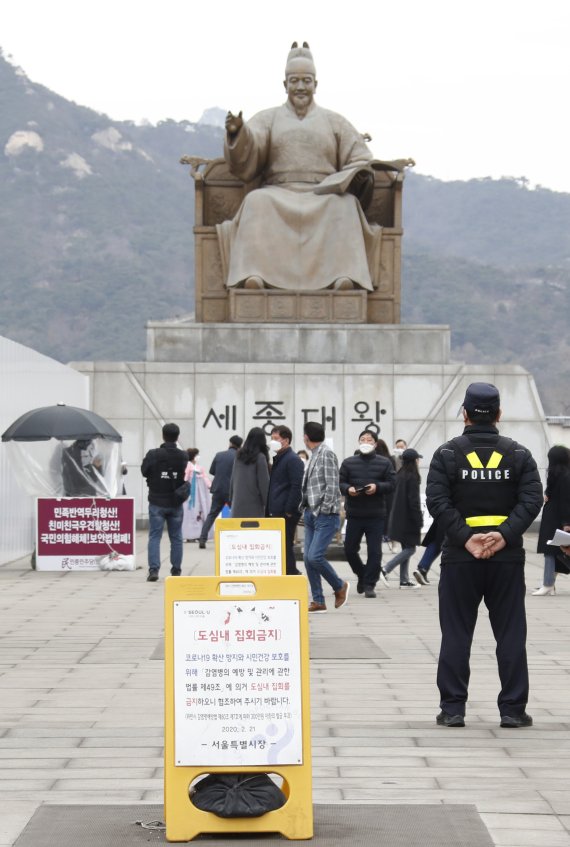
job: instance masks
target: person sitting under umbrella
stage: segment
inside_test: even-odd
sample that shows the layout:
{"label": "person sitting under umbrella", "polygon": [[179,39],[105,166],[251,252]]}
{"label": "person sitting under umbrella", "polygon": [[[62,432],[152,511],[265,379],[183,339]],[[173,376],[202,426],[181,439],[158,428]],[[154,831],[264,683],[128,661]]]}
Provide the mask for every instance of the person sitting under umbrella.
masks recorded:
{"label": "person sitting under umbrella", "polygon": [[103,467],[101,455],[96,453],[94,441],[85,439],[77,439],[68,447],[64,449],[61,456],[62,464],[62,474],[64,495],[72,497],[98,495],[100,487],[98,483],[101,478]]}
{"label": "person sitting under umbrella", "polygon": [[56,405],[33,409],[26,412],[10,425],[2,435],[2,441],[14,444],[10,454],[19,482],[31,496],[84,497],[98,496],[113,497],[118,494],[121,475],[120,449],[121,435],[110,423],[93,411],[60,403]]}

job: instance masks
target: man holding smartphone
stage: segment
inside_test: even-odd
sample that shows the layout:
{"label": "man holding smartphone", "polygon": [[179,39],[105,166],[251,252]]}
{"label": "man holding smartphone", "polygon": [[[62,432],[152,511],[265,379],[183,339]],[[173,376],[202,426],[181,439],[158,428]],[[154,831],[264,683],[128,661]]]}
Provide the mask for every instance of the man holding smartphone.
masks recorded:
{"label": "man holding smartphone", "polygon": [[[381,572],[382,540],[386,515],[386,507],[385,496],[393,491],[395,486],[395,472],[390,460],[376,453],[376,436],[371,430],[365,430],[359,435],[358,452],[343,461],[339,473],[341,493],[346,497],[345,507],[347,519],[344,547],[347,560],[351,568],[357,577],[357,592],[368,598],[376,598],[375,587]],[[366,540],[367,550],[366,566],[360,556],[360,546],[363,536]]]}

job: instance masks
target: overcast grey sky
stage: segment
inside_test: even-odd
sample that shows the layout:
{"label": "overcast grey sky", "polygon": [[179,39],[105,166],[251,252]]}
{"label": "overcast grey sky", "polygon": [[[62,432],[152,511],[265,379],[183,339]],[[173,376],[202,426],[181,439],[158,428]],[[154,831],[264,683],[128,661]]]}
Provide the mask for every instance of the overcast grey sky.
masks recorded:
{"label": "overcast grey sky", "polygon": [[29,77],[65,97],[119,119],[198,120],[203,110],[212,106],[244,111],[244,117],[285,100],[282,84],[286,56],[292,40],[309,41],[317,67],[319,104],[344,114],[360,131],[372,134],[371,150],[378,158],[414,157],[418,172],[446,180],[478,177],[525,176],[534,184],[570,193],[568,86],[570,79],[570,0],[480,0],[470,3],[459,0],[362,0],[358,3],[290,0],[282,5],[264,0],[200,2],[181,0],[103,0],[88,4],[79,0],[4,0],[0,4],[0,44],[6,57],[23,68]]}

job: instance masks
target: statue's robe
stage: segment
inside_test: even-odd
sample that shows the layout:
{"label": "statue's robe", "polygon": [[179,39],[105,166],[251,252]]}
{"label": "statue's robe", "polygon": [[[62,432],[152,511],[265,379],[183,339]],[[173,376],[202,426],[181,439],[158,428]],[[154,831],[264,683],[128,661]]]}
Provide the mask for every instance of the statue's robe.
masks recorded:
{"label": "statue's robe", "polygon": [[288,102],[281,106],[260,112],[242,127],[232,143],[225,146],[225,156],[232,173],[247,183],[260,176],[263,186],[248,193],[234,219],[217,226],[224,276],[228,287],[235,286],[251,276],[260,276],[269,287],[295,291],[327,289],[338,278],[347,277],[363,289],[372,290],[379,282],[373,277],[379,267],[381,227],[368,223],[356,197],[347,192],[352,176],[363,168],[369,168],[372,156],[361,136],[342,116],[313,104],[305,117],[300,119]]}

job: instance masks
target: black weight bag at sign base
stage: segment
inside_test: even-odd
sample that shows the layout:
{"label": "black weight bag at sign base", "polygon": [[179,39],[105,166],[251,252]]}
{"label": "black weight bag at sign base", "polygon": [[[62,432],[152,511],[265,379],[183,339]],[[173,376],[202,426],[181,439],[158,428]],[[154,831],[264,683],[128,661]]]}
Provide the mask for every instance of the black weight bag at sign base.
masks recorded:
{"label": "black weight bag at sign base", "polygon": [[210,774],[195,785],[190,794],[191,801],[199,810],[211,812],[223,818],[257,817],[281,807],[286,803],[286,796],[267,774],[232,773],[224,774]]}

